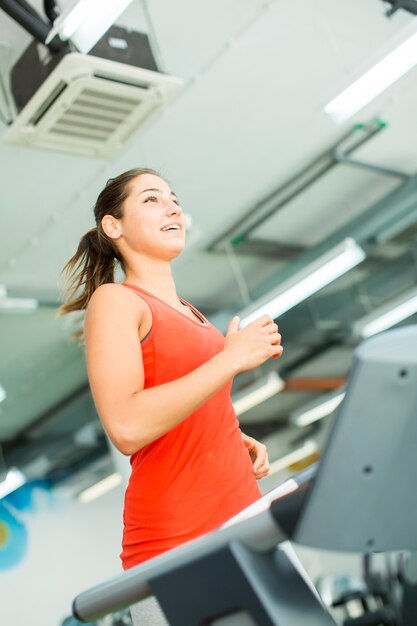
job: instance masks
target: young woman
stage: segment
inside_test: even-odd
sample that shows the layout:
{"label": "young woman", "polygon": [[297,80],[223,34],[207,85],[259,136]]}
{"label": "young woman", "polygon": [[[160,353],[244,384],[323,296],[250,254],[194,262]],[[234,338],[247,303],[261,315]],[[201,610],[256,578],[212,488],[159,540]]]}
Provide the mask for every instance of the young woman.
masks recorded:
{"label": "young woman", "polygon": [[[84,329],[89,383],[99,416],[112,442],[123,454],[131,456],[132,473],[125,496],[122,562],[124,568],[129,568],[215,528],[261,496],[256,481],[269,473],[266,447],[240,431],[229,394],[235,374],[258,367],[268,359],[283,354],[277,326],[269,316],[263,316],[239,331],[239,318],[232,319],[225,337],[197,310],[177,294],[170,263],[183,251],[185,243],[185,218],[175,195],[168,183],[153,170],[136,168],[110,180],[98,197],[94,212],[97,226],[83,236],[76,253],[66,266],[69,283],[67,300],[61,308],[61,313],[87,308]],[[126,275],[124,283],[114,284],[114,268],[118,261]]]}

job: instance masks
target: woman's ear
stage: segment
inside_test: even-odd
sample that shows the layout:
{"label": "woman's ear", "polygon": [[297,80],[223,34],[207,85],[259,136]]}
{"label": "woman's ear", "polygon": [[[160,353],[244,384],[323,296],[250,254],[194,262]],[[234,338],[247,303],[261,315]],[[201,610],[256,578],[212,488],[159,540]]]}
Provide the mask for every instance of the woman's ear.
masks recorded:
{"label": "woman's ear", "polygon": [[105,215],[101,221],[102,228],[105,234],[110,238],[114,240],[119,239],[122,233],[120,225],[119,220],[111,215]]}

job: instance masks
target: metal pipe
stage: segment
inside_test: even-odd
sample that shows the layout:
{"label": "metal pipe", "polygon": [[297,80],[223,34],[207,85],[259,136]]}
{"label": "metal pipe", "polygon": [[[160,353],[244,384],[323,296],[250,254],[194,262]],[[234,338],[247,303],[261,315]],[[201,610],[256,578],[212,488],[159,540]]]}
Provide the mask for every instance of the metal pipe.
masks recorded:
{"label": "metal pipe", "polygon": [[[40,19],[35,17],[33,13],[28,11],[24,7],[13,0],[0,0],[0,6],[6,13],[39,41],[45,45],[46,38],[50,31],[49,26]],[[46,46],[53,52],[58,52],[65,46],[64,42],[61,42],[57,36]]]}
{"label": "metal pipe", "polygon": [[[343,153],[347,155],[356,150],[385,128],[385,125],[378,121],[374,122],[366,125],[357,125],[350,129],[342,139],[332,149],[328,150],[289,180],[279,189],[266,198],[224,233],[209,245],[208,251],[224,252],[224,242],[228,240],[240,244],[236,246],[236,253],[239,253],[239,245],[245,241],[249,250],[251,242],[247,236],[284,206],[312,185],[339,163],[335,158],[335,151],[349,139],[354,138],[352,143]],[[256,244],[259,248],[261,240],[257,240]],[[358,136],[358,131],[361,131],[361,136]]]}
{"label": "metal pipe", "polygon": [[15,0],[16,3],[23,7],[26,11],[30,13],[37,19],[42,20],[42,19],[38,12],[25,0]]}
{"label": "metal pipe", "polygon": [[387,17],[392,17],[398,10],[402,9],[411,13],[417,16],[417,4],[416,0],[385,0],[392,5],[390,9],[387,9],[386,14]]}
{"label": "metal pipe", "polygon": [[333,157],[336,163],[352,166],[365,169],[381,174],[396,177],[401,179],[405,181],[412,177],[406,173],[400,171],[370,163],[354,159],[349,158],[346,153],[340,148],[336,148],[333,152]]}
{"label": "metal pipe", "polygon": [[53,24],[59,14],[55,1],[56,0],[44,0],[43,5],[45,13],[47,16],[51,24]]}

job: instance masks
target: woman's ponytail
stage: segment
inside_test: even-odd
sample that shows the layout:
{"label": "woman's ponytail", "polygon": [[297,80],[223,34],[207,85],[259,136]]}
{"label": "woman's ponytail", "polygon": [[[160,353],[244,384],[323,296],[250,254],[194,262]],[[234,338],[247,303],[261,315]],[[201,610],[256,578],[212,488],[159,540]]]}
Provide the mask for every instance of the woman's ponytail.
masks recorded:
{"label": "woman's ponytail", "polygon": [[96,227],[90,230],[81,238],[76,252],[64,267],[62,271],[65,275],[64,303],[60,308],[58,314],[60,316],[70,312],[86,309],[89,301],[93,293],[101,284],[114,282],[115,265],[118,259],[118,254],[104,234]]}
{"label": "woman's ponytail", "polygon": [[106,185],[99,195],[94,210],[95,221],[97,226],[88,231],[80,240],[77,251],[64,267],[61,273],[65,273],[64,301],[58,311],[58,317],[74,311],[80,311],[86,309],[90,299],[95,290],[102,284],[114,282],[117,262],[124,269],[123,261],[116,247],[103,230],[101,222],[104,215],[111,215],[117,219],[123,218],[123,205],[130,192],[130,184],[132,180],[144,174],[159,176],[157,172],[151,169],[142,168],[129,170],[115,178],[108,180]]}

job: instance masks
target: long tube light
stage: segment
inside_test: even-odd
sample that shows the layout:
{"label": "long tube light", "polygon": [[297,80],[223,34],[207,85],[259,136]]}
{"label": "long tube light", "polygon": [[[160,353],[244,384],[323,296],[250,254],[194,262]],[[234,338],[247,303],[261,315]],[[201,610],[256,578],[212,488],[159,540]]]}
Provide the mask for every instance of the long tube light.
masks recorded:
{"label": "long tube light", "polygon": [[246,390],[233,397],[233,405],[236,415],[238,416],[248,411],[281,391],[285,385],[284,381],[280,378],[277,372],[273,371],[263,378],[252,385]]}
{"label": "long tube light", "polygon": [[87,503],[92,501],[118,486],[122,481],[122,477],[120,473],[116,472],[107,477],[81,492],[78,496],[78,500],[83,503]]}
{"label": "long tube light", "polygon": [[31,298],[13,298],[8,296],[6,286],[0,283],[0,311],[11,312],[31,312],[38,308],[38,300]]}
{"label": "long tube light", "polygon": [[271,463],[270,466],[269,475],[273,474],[288,468],[288,467],[305,459],[318,451],[317,445],[314,441],[308,440],[299,448]]}
{"label": "long tube light", "polygon": [[4,298],[0,297],[0,311],[11,313],[12,312],[22,313],[35,311],[38,307],[38,300],[31,298],[16,298],[6,297]]}
{"label": "long tube light", "polygon": [[363,261],[366,256],[364,250],[351,238],[347,238],[340,244],[317,259],[302,271],[296,274],[282,284],[278,292],[267,294],[265,301],[253,311],[243,312],[241,316],[241,327],[245,326],[263,314],[268,314],[274,319],[295,306],[338,278]]}
{"label": "long tube light", "polygon": [[298,427],[304,427],[313,423],[331,414],[339,405],[342,401],[345,395],[345,391],[341,393],[302,411],[301,413],[295,414],[291,421],[293,421]]}
{"label": "long tube light", "polygon": [[417,288],[410,291],[404,296],[395,300],[367,316],[357,321],[353,326],[353,331],[354,335],[366,338],[388,329],[406,319],[417,312]]}
{"label": "long tube light", "polygon": [[343,123],[375,98],[410,70],[417,64],[417,43],[416,20],[412,22],[379,55],[379,60],[375,60],[370,68],[362,72],[360,76],[353,80],[351,84],[325,106],[324,111],[337,123]]}
{"label": "long tube light", "polygon": [[22,472],[16,468],[10,468],[8,471],[4,480],[0,482],[0,499],[5,497],[22,486],[26,482],[26,478]]}
{"label": "long tube light", "polygon": [[4,401],[6,399],[7,395],[6,390],[0,384],[0,403]]}
{"label": "long tube light", "polygon": [[132,0],[84,0],[79,0],[71,3],[55,21],[53,26],[46,40],[46,45],[57,35],[64,41],[71,40],[81,52],[87,53],[104,34],[127,7]]}

